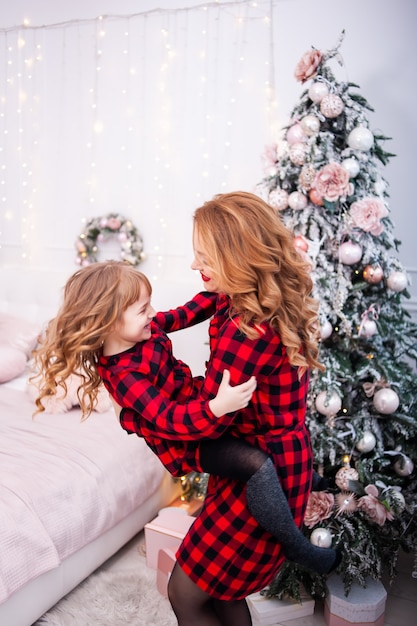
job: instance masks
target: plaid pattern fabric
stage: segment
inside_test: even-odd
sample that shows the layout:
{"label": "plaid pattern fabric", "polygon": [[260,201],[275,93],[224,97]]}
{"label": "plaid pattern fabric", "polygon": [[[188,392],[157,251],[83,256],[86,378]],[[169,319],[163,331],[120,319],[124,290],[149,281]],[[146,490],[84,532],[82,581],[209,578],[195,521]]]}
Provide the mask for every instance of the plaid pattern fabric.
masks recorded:
{"label": "plaid pattern fabric", "polygon": [[[215,418],[208,407],[208,400],[196,399],[203,379],[199,377],[193,378],[190,370],[186,364],[174,358],[170,340],[157,324],[153,322],[151,340],[137,344],[131,349],[117,355],[100,357],[98,370],[108,391],[120,406],[125,407],[120,416],[121,425],[129,434],[134,433],[143,438],[173,476],[181,476],[191,471],[203,471],[200,465],[198,439],[204,437],[217,436],[225,430],[233,418],[230,416],[223,419],[224,425]],[[197,295],[176,313],[184,327],[192,325],[210,317],[214,312],[217,298],[211,294],[202,293]],[[165,324],[165,314],[158,314],[157,319],[161,326]],[[166,315],[166,325],[170,324],[172,316],[169,311]]]}
{"label": "plaid pattern fabric", "polygon": [[[312,463],[311,443],[305,425],[306,400],[308,385],[308,374],[298,380],[298,371],[289,365],[285,350],[278,336],[265,324],[260,328],[259,337],[253,340],[247,338],[238,330],[238,318],[229,315],[228,298],[219,297],[217,311],[210,325],[211,358],[201,390],[202,398],[216,392],[224,368],[230,369],[233,385],[242,382],[252,375],[257,377],[257,388],[248,408],[235,417],[233,424],[228,431],[267,451],[275,464],[297,525],[301,527],[310,490]],[[201,588],[214,597],[224,600],[241,599],[265,587],[275,576],[284,559],[280,546],[275,539],[260,527],[247,509],[244,484],[228,479],[210,476],[206,499],[201,513],[187,534],[177,553],[178,562],[190,578]]]}
{"label": "plaid pattern fabric", "polygon": [[[289,365],[285,349],[277,335],[265,324],[261,326],[257,339],[248,339],[238,329],[238,317],[230,314],[228,297],[218,296],[216,312],[209,327],[211,356],[204,381],[193,379],[185,365],[173,359],[169,340],[155,323],[153,339],[126,353],[100,361],[106,386],[120,404],[131,406],[139,415],[130,410],[122,411],[121,423],[126,430],[144,437],[165,464],[175,466],[175,456],[183,447],[185,463],[189,463],[194,450],[198,461],[196,437],[218,437],[229,426],[228,433],[238,436],[268,452],[275,464],[297,525],[301,526],[310,489],[312,465],[312,452],[305,421],[308,374],[298,380],[298,370]],[[203,509],[187,534],[177,553],[178,562],[189,577],[201,588],[214,597],[223,600],[241,599],[263,588],[273,579],[284,559],[281,548],[274,538],[260,527],[247,509],[245,485],[237,481],[211,476]],[[232,384],[238,384],[254,374],[257,379],[257,387],[249,407],[239,414],[214,420],[207,406],[207,400],[216,394],[224,369],[230,369]],[[156,321],[167,332],[188,326],[205,305],[196,305],[195,310],[187,310],[187,306],[156,315]],[[174,403],[188,401],[183,407]]]}

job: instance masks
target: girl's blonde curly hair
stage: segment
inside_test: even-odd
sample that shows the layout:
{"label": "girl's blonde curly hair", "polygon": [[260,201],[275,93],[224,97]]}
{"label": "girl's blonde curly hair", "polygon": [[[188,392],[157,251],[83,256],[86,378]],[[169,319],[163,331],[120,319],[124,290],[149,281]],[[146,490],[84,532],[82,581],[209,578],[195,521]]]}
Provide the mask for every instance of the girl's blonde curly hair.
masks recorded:
{"label": "girl's blonde curly hair", "polygon": [[203,244],[208,257],[206,261],[215,274],[221,289],[231,297],[231,314],[238,313],[240,329],[249,337],[255,337],[257,333],[254,328],[267,321],[279,334],[286,348],[290,364],[300,368],[300,375],[308,368],[325,369],[318,359],[318,326],[317,302],[311,297],[312,281],[308,266],[294,247],[292,234],[284,225],[275,210],[256,195],[244,191],[217,195],[194,212],[194,228]]}
{"label": "girl's blonde curly hair", "polygon": [[31,379],[37,384],[39,394],[36,400],[37,413],[44,411],[42,399],[57,393],[59,386],[67,393],[66,381],[72,373],[81,377],[77,395],[84,419],[90,415],[95,406],[101,380],[96,369],[103,342],[119,320],[123,312],[145,293],[151,295],[152,289],[147,277],[125,262],[107,261],[86,266],[73,274],[67,282],[64,289],[63,302],[56,317],[50,321],[37,349],[34,354],[36,375]]}

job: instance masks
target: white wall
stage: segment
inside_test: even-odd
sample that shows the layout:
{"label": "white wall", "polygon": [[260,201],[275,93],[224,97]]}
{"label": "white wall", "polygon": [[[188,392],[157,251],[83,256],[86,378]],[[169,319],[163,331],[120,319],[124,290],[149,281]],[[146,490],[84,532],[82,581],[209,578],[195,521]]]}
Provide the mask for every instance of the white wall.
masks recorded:
{"label": "white wall", "polygon": [[[414,148],[417,138],[415,81],[417,58],[415,30],[417,11],[414,0],[314,0],[281,0],[250,2],[209,2],[204,6],[195,0],[71,0],[16,0],[0,3],[0,34],[4,46],[0,68],[0,103],[5,113],[0,120],[0,161],[7,154],[7,169],[0,173],[2,184],[0,208],[0,265],[53,265],[68,271],[75,269],[73,244],[85,218],[116,210],[131,217],[143,234],[147,259],[141,267],[155,279],[183,280],[190,275],[192,210],[216,192],[240,188],[252,190],[262,176],[261,157],[265,144],[273,142],[303,90],[292,74],[301,55],[312,46],[325,50],[335,44],[343,28],[347,32],[341,50],[346,64],[339,76],[356,83],[375,111],[370,125],[393,139],[385,147],[397,155],[383,172],[390,185],[390,205],[398,239],[402,241],[399,255],[416,284],[417,262],[413,244],[417,233],[414,205]],[[39,45],[44,57],[30,69],[27,64],[27,51]],[[123,39],[127,30],[132,34],[127,52],[129,63],[125,63]],[[140,79],[123,74],[134,66],[146,72]],[[7,47],[19,44],[19,37],[26,42],[16,58]],[[132,110],[130,120],[121,93],[124,88]],[[105,120],[103,134],[92,131],[95,122]],[[4,100],[12,91],[17,96],[12,108]],[[96,20],[99,15],[132,16],[127,18]],[[102,45],[98,31],[104,23],[106,32]],[[163,58],[163,36],[171,47]],[[8,66],[9,58],[18,59],[19,67]],[[140,130],[128,133],[130,123]],[[417,308],[416,285],[412,306]],[[30,26],[16,30],[27,19]]]}

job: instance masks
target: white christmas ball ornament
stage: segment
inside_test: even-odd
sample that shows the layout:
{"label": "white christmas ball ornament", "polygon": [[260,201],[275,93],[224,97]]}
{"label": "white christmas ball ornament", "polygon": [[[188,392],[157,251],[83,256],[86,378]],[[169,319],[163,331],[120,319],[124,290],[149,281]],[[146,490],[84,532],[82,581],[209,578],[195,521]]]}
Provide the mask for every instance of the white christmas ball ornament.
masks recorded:
{"label": "white christmas ball ornament", "polygon": [[309,114],[304,117],[301,121],[301,126],[306,135],[312,136],[318,133],[320,129],[320,121],[315,115]]}
{"label": "white christmas ball ornament", "polygon": [[315,406],[318,412],[326,416],[332,416],[337,414],[340,410],[342,405],[342,401],[339,395],[335,392],[333,392],[329,395],[327,391],[321,391],[317,396],[315,402]]}
{"label": "white christmas ball ornament", "polygon": [[297,122],[291,126],[288,130],[286,134],[286,139],[288,144],[292,145],[298,142],[302,142],[307,140],[307,137],[302,128],[300,123]]}
{"label": "white christmas ball ornament", "polygon": [[321,324],[320,329],[320,336],[322,340],[324,340],[330,337],[333,331],[333,329],[332,325],[329,320],[325,320],[323,324]]}
{"label": "white christmas ball ornament", "polygon": [[382,388],[375,392],[373,399],[373,404],[375,408],[379,413],[386,414],[390,414],[394,413],[397,409],[399,405],[399,398],[397,394],[393,389],[389,388]]}
{"label": "white christmas ball ornament", "polygon": [[313,545],[324,548],[329,548],[332,544],[332,536],[330,532],[327,528],[317,528],[312,531],[310,538],[310,541]]}
{"label": "white christmas ball ornament", "polygon": [[357,160],[353,158],[346,158],[348,159],[344,159],[341,163],[342,168],[347,172],[348,172],[350,178],[355,178],[358,174],[360,170],[360,166]]}
{"label": "white christmas ball ornament", "polygon": [[403,291],[406,287],[408,282],[406,274],[400,271],[394,271],[388,276],[387,281],[387,285],[392,291],[399,292]]}
{"label": "white christmas ball ornament", "polygon": [[364,431],[364,432],[360,440],[356,443],[356,447],[360,452],[365,453],[372,451],[375,447],[376,443],[376,439],[374,434],[370,431]]}
{"label": "white christmas ball ornament", "polygon": [[414,468],[414,463],[409,457],[405,456],[401,456],[394,464],[394,468],[397,475],[404,477],[410,476],[413,472]]}
{"label": "white christmas ball ornament", "polygon": [[315,103],[320,103],[323,97],[328,95],[329,90],[326,84],[322,82],[314,82],[310,87],[308,93],[309,98]]}
{"label": "white christmas ball ornament", "polygon": [[294,210],[302,210],[306,208],[308,201],[307,202],[307,197],[303,194],[301,192],[295,191],[290,194],[288,198],[288,205]]}
{"label": "white christmas ball ornament", "polygon": [[376,323],[374,320],[366,319],[361,325],[361,335],[367,337],[365,338],[370,338],[378,332]]}
{"label": "white christmas ball ornament", "polygon": [[354,242],[350,241],[346,241],[340,245],[339,250],[339,258],[340,262],[346,265],[353,265],[361,259],[362,255],[362,247],[358,244]]}
{"label": "white christmas ball ornament", "polygon": [[373,134],[367,128],[362,126],[358,126],[351,131],[348,137],[348,144],[351,149],[364,151],[368,151],[373,146],[374,140]]}

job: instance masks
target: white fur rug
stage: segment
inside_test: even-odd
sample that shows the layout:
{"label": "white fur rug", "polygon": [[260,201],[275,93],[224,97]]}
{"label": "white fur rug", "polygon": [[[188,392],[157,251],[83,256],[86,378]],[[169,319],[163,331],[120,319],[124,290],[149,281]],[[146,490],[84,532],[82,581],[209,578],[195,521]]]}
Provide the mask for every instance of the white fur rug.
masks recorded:
{"label": "white fur rug", "polygon": [[93,574],[40,619],[33,626],[169,626],[176,626],[177,622],[168,600],[159,594],[156,587],[156,572],[145,567],[135,569],[115,571],[103,571]]}

